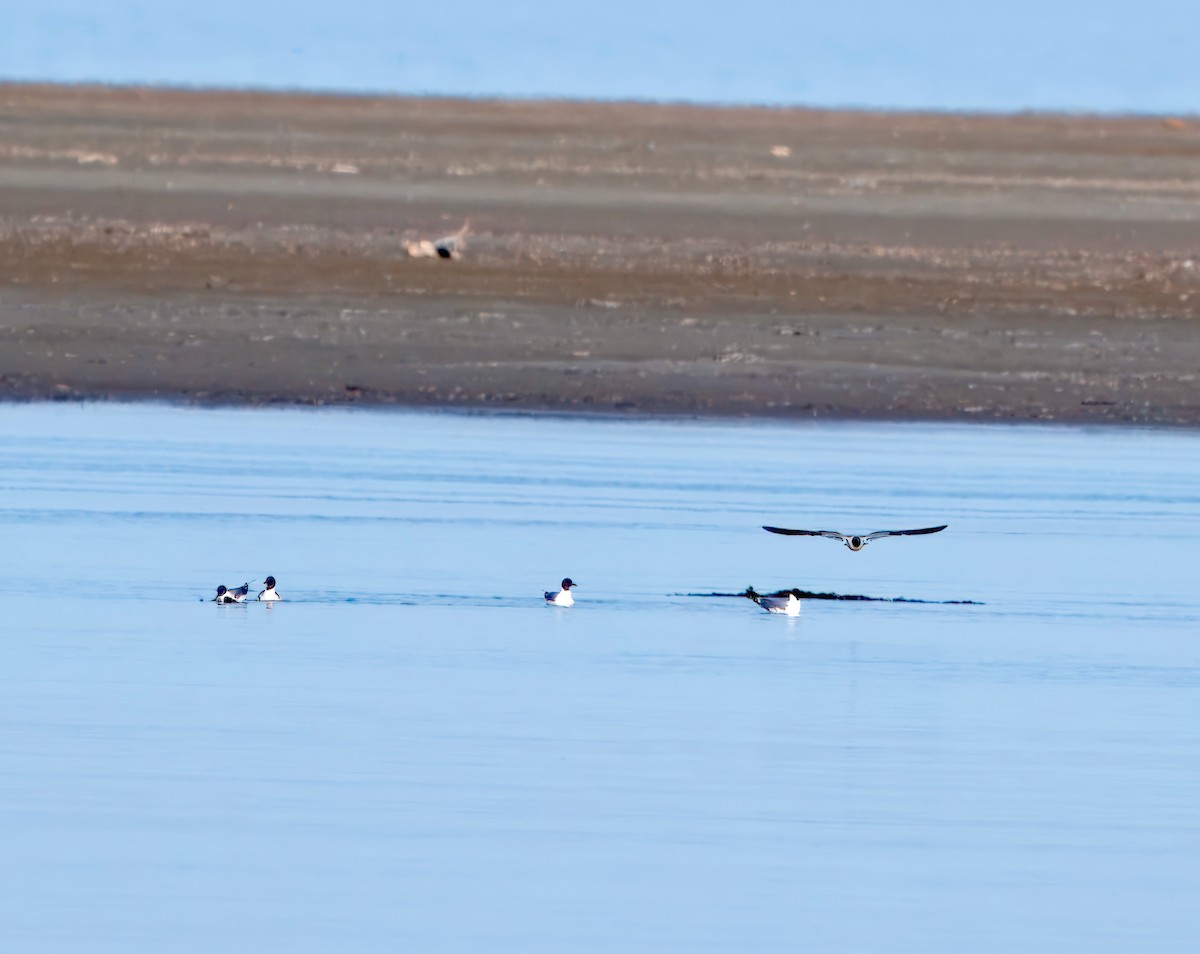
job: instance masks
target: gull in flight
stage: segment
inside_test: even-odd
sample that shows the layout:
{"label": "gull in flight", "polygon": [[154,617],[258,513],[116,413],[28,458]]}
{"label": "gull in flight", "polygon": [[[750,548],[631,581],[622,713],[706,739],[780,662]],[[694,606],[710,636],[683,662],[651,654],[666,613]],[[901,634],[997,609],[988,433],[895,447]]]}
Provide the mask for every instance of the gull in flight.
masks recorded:
{"label": "gull in flight", "polygon": [[884,537],[897,536],[908,536],[930,534],[944,530],[949,525],[942,525],[933,527],[907,530],[875,531],[867,534],[857,535],[846,534],[834,531],[791,529],[768,526],[762,528],[773,533],[792,536],[819,536],[841,541],[852,551],[862,550],[868,542]]}

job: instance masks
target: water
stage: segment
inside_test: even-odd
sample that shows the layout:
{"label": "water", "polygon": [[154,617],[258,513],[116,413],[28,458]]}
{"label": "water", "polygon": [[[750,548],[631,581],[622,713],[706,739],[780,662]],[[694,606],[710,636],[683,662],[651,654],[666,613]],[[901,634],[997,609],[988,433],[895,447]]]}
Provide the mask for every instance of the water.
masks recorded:
{"label": "water", "polygon": [[[220,411],[121,406],[0,406],[0,597],[5,607],[0,674],[0,942],[19,952],[398,951],[1193,951],[1200,921],[1194,901],[1200,866],[1200,612],[1192,556],[1200,528],[1199,437],[1181,432],[983,427],[642,422],[338,411]],[[687,596],[751,585],[979,601],[985,605],[808,602],[798,620],[768,616],[746,601]],[[772,537],[760,523],[857,529],[950,524],[939,536],[878,541],[857,555],[827,540]],[[271,573],[288,603],[224,607],[208,602],[217,584],[257,583]],[[540,606],[540,592],[568,574],[581,584],[572,610]]]}
{"label": "water", "polygon": [[1024,0],[992,5],[866,0],[851,6],[783,0],[752,0],[739,4],[623,1],[569,4],[538,0],[516,3],[464,0],[453,6],[350,0],[337,4],[281,2],[142,0],[42,0],[35,4],[7,4],[0,36],[0,76],[10,79],[339,90],[486,96],[536,96],[957,110],[1058,110],[1116,112],[1195,112],[1200,78],[1195,5],[1181,0],[1142,0],[1135,9],[1106,0],[1064,0],[1053,4]]}

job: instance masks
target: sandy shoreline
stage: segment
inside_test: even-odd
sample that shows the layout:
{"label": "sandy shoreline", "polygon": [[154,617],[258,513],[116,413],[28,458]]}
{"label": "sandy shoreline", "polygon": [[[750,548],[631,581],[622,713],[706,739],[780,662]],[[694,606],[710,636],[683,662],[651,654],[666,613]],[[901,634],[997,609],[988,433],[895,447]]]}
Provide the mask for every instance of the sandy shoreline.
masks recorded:
{"label": "sandy shoreline", "polygon": [[[607,104],[485,102],[0,85],[0,398],[147,398],[219,403],[351,403],[795,417],[1099,421],[1200,425],[1200,126],[1157,119],[1035,116],[977,117]],[[469,222],[463,256],[450,261],[409,257],[409,243],[453,233]]]}

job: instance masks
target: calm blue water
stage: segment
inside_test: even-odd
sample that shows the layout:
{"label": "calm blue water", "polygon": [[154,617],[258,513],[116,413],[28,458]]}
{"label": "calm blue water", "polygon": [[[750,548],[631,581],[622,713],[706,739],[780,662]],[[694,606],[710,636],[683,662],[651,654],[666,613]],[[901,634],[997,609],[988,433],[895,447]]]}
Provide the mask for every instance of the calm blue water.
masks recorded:
{"label": "calm blue water", "polygon": [[337,3],[213,0],[200,4],[178,0],[43,0],[6,6],[0,36],[0,77],[25,80],[86,81],[492,96],[574,97],[967,110],[1075,110],[1113,112],[1196,112],[1200,73],[1196,6],[1184,0],[1143,0],[1135,6],[1106,0],[1018,1],[990,5],[864,0],[851,5],[778,0],[751,0],[734,6],[704,2],[648,4],[631,0],[569,4],[540,0],[512,3],[464,0],[452,6],[353,0]]}
{"label": "calm blue water", "polygon": [[[1200,528],[1200,435],[1177,432],[983,427],[644,422],[333,411],[221,411],[119,406],[0,405],[0,875],[0,948],[27,952],[389,951],[1042,951],[1193,951],[1200,927],[1200,606],[1193,555]],[[798,621],[765,615],[749,602],[684,596],[754,584],[941,599],[976,598],[986,606],[808,602]],[[827,540],[771,537],[759,523],[865,529],[950,523],[942,535],[877,542],[857,555]],[[271,573],[288,603],[223,607],[206,601],[218,583],[258,582]],[[540,592],[568,573],[581,584],[572,610],[540,606]]]}

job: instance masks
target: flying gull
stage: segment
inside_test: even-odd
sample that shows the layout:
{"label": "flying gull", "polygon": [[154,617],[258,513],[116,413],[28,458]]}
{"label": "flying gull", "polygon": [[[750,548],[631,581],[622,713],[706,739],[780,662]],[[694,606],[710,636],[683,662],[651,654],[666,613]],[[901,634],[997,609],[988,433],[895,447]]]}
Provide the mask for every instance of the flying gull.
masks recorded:
{"label": "flying gull", "polygon": [[949,525],[942,525],[933,527],[905,530],[877,531],[861,535],[846,534],[834,531],[818,530],[791,529],[768,526],[762,528],[773,533],[792,536],[819,536],[841,541],[852,551],[862,550],[868,542],[884,537],[897,536],[908,536],[930,534],[944,530]]}

